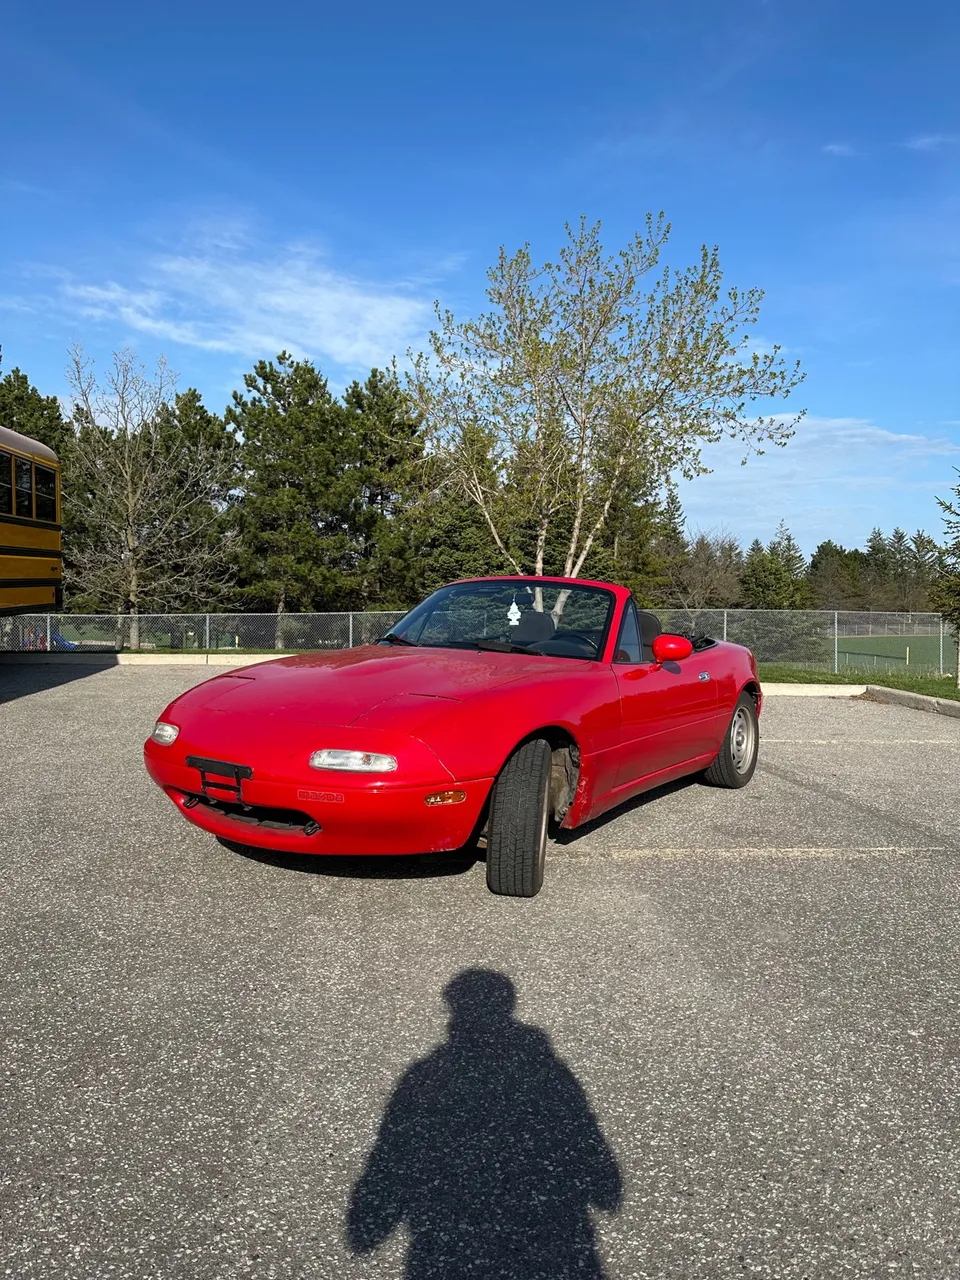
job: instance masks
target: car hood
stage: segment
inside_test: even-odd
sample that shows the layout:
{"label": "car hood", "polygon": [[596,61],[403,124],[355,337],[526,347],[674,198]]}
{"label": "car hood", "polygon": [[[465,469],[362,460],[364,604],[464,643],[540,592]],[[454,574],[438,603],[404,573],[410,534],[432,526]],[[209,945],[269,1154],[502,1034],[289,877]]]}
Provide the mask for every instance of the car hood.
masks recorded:
{"label": "car hood", "polygon": [[350,725],[378,708],[377,722],[404,731],[412,731],[442,705],[470,698],[511,681],[526,678],[564,660],[545,657],[460,650],[371,646],[325,654],[307,654],[263,663],[229,675],[221,675],[184,694],[177,702],[178,711],[201,709],[205,712],[284,718],[289,721],[333,725]]}

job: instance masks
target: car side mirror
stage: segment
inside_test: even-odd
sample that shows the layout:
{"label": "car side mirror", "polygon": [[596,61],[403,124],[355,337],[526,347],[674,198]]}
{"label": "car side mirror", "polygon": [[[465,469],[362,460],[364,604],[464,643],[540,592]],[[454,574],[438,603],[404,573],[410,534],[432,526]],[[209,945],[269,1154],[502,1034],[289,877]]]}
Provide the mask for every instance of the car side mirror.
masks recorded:
{"label": "car side mirror", "polygon": [[680,661],[690,656],[693,651],[693,644],[688,638],[669,634],[662,634],[654,638],[652,645],[653,659],[659,666],[670,661]]}

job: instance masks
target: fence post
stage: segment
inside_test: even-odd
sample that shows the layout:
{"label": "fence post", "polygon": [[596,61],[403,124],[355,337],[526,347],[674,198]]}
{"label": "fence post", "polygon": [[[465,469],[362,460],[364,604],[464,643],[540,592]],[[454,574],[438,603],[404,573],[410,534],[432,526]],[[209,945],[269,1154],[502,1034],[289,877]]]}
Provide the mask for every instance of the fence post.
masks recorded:
{"label": "fence post", "polygon": [[723,641],[726,642],[727,638],[727,611],[728,610],[724,609],[723,614]]}
{"label": "fence post", "polygon": [[943,664],[943,618],[940,614],[939,629],[939,673],[941,677],[944,675]]}
{"label": "fence post", "polygon": [[49,612],[46,613],[46,652],[51,652],[51,616]]}
{"label": "fence post", "polygon": [[350,611],[348,623],[348,648],[353,648],[353,613]]}
{"label": "fence post", "polygon": [[204,645],[205,651],[209,652],[210,648],[210,615],[206,613],[205,617],[204,640]]}
{"label": "fence post", "polygon": [[838,674],[839,669],[838,656],[838,612],[834,610],[834,674]]}

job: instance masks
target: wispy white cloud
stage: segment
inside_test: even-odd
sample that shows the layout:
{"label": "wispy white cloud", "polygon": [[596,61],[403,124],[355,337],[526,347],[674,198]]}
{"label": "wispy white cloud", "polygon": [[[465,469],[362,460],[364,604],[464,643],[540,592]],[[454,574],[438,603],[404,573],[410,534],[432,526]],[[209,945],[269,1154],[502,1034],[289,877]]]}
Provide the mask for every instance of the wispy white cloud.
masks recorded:
{"label": "wispy white cloud", "polygon": [[128,278],[82,279],[71,273],[46,271],[56,280],[55,292],[46,301],[78,319],[117,325],[168,343],[251,358],[271,355],[283,349],[296,355],[328,359],[348,369],[382,365],[423,340],[431,312],[430,300],[423,292],[423,280],[379,281],[359,278],[331,264],[321,246],[301,240],[270,251],[257,244],[242,221],[212,220],[192,229],[189,238],[174,251],[155,255]]}
{"label": "wispy white cloud", "polygon": [[851,157],[858,154],[855,148],[847,143],[832,142],[826,144],[821,147],[822,152],[826,154],[838,157]]}
{"label": "wispy white cloud", "polygon": [[915,135],[901,144],[908,149],[924,152],[931,152],[960,142],[960,137],[954,134],[936,133]]}
{"label": "wispy white cloud", "polygon": [[[915,458],[926,457],[960,456],[960,444],[944,436],[932,436],[916,433],[893,432],[877,426],[867,419],[853,418],[808,417],[804,419],[798,434],[803,444],[816,446],[820,450],[847,452],[854,449],[860,462],[874,450],[893,450],[900,454]],[[790,421],[789,415],[782,415],[785,421]]]}
{"label": "wispy white cloud", "polygon": [[936,535],[940,520],[934,497],[949,488],[953,465],[960,465],[960,442],[945,433],[926,434],[890,431],[865,418],[810,416],[802,420],[793,439],[783,449],[773,448],[741,467],[738,450],[722,444],[704,452],[711,474],[680,485],[681,497],[691,523],[706,527],[719,522],[734,524],[741,539],[769,538],[780,520],[784,519],[809,553],[824,538],[833,537],[850,545],[861,545],[873,527],[925,527]]}

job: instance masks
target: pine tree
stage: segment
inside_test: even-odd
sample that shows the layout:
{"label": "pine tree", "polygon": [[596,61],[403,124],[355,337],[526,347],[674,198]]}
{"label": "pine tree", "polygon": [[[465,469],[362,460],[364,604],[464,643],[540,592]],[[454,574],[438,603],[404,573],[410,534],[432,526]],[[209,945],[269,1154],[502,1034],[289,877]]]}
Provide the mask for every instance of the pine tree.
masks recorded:
{"label": "pine tree", "polygon": [[[942,511],[947,540],[942,550],[937,575],[932,585],[931,595],[935,605],[952,626],[958,639],[957,683],[960,687],[960,482],[952,490],[953,500],[936,499]],[[956,473],[960,478],[960,469],[954,468]]]}
{"label": "pine tree", "polygon": [[889,542],[880,528],[873,528],[867,542],[864,555],[864,581],[867,592],[867,607],[874,610],[888,610],[896,606],[892,584],[893,564]]}
{"label": "pine tree", "polygon": [[65,442],[71,434],[69,426],[64,420],[57,397],[43,396],[20,369],[15,367],[6,375],[0,378],[0,425],[39,441],[60,454]]}
{"label": "pine tree", "polygon": [[331,394],[326,381],[310,361],[297,361],[284,351],[273,361],[260,361],[244,379],[246,394],[235,392],[225,417],[242,438],[243,493],[239,516],[238,563],[243,599],[249,609],[269,612],[341,610],[360,604],[360,582],[350,522],[361,490],[359,448],[347,413]]}
{"label": "pine tree", "polygon": [[405,608],[415,603],[416,559],[419,553],[413,535],[414,522],[410,510],[417,497],[418,471],[423,452],[419,422],[393,370],[385,373],[375,368],[363,384],[355,381],[344,394],[347,430],[356,452],[357,484],[354,509],[351,514],[351,531],[355,544],[358,605],[362,608]]}
{"label": "pine tree", "polygon": [[939,570],[942,552],[934,539],[919,529],[911,538],[911,552],[912,574],[917,594],[913,608],[924,611],[931,609],[931,590]]}
{"label": "pine tree", "polygon": [[811,594],[811,606],[818,609],[859,611],[867,607],[868,595],[864,580],[866,555],[860,549],[847,549],[829,539],[820,544],[814,552],[807,570],[807,579]]}
{"label": "pine tree", "polygon": [[774,536],[765,548],[758,538],[750,545],[744,565],[742,579],[744,595],[749,607],[755,609],[803,609],[809,604],[809,589],[806,577],[806,562],[798,545],[782,521]]}
{"label": "pine tree", "polygon": [[[411,535],[417,552],[416,577],[419,598],[450,581],[516,571],[498,546],[480,505],[465,493],[447,467],[443,458],[434,453],[424,455],[418,474],[419,497],[410,509]],[[474,452],[474,470],[478,484],[492,490],[497,482],[486,439],[478,428],[469,443]]]}
{"label": "pine tree", "polygon": [[431,490],[424,494],[410,513],[411,533],[417,553],[411,602],[424,597],[441,586],[456,580],[514,571],[501,554],[478,506],[452,487]]}

